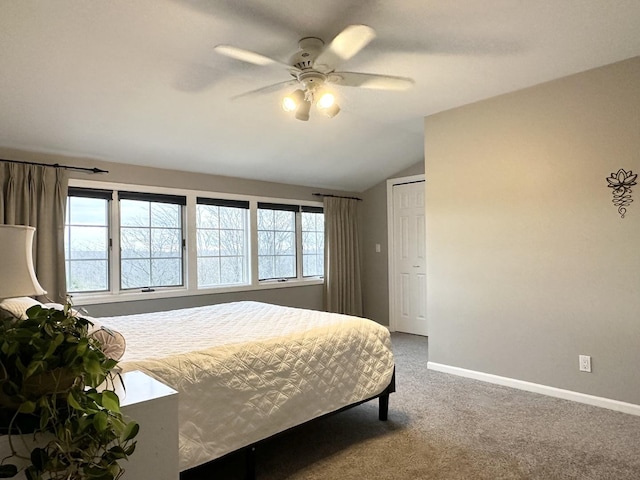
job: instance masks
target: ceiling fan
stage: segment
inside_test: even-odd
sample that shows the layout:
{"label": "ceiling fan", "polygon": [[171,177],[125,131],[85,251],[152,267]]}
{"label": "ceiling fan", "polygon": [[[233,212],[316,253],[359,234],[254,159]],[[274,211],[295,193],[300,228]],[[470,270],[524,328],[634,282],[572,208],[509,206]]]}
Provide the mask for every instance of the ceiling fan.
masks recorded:
{"label": "ceiling fan", "polygon": [[293,78],[288,80],[267,86],[235,96],[234,99],[251,95],[270,93],[288,86],[298,85],[297,89],[283,99],[282,106],[285,111],[294,112],[297,120],[308,121],[311,105],[315,103],[318,109],[328,117],[333,117],[339,113],[340,108],[335,101],[335,96],[327,86],[331,84],[343,86],[385,90],[406,90],[415,83],[411,78],[376,74],[336,71],[341,64],[354,56],[368,44],[375,36],[375,32],[371,27],[364,25],[349,25],[327,45],[318,37],[305,37],[298,42],[300,50],[291,57],[289,64],[274,59],[251,51],[228,45],[219,45],[214,48],[217,53],[238,60],[261,66],[274,66],[286,69]]}

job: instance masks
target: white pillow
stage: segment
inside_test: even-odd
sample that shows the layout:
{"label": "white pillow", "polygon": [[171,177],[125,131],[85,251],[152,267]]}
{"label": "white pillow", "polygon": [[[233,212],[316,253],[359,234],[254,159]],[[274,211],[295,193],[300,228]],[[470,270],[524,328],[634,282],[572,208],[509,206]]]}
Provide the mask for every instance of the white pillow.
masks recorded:
{"label": "white pillow", "polygon": [[0,302],[0,307],[3,311],[7,312],[17,319],[25,320],[28,318],[26,311],[33,306],[38,305],[42,305],[42,303],[30,297],[17,297],[5,299]]}

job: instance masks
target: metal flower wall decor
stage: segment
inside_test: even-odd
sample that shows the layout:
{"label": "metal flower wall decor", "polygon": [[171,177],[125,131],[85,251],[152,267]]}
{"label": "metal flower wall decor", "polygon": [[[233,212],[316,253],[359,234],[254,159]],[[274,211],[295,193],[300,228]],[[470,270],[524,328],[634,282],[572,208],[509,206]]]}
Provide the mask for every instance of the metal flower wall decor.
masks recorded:
{"label": "metal flower wall decor", "polygon": [[613,189],[612,193],[613,195],[612,203],[618,208],[618,212],[623,219],[626,213],[626,208],[632,203],[631,192],[631,186],[636,185],[637,174],[633,174],[631,170],[627,172],[623,169],[619,169],[617,173],[611,173],[611,176],[607,177],[608,187]]}

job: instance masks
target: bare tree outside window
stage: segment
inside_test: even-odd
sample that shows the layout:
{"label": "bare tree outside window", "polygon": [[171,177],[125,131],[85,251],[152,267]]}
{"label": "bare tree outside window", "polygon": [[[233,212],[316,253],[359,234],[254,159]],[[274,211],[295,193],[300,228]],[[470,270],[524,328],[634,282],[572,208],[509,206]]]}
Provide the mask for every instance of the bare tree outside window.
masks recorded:
{"label": "bare tree outside window", "polygon": [[243,284],[247,283],[248,258],[246,245],[247,233],[247,209],[223,206],[203,204],[198,204],[196,214],[197,242],[197,275],[199,288],[226,285]]}
{"label": "bare tree outside window", "polygon": [[178,286],[183,284],[182,213],[181,205],[169,203],[135,200],[120,200],[121,289],[167,286]]}
{"label": "bare tree outside window", "polygon": [[320,276],[324,276],[324,213],[308,212],[301,212],[302,228],[303,273],[303,277]]}
{"label": "bare tree outside window", "polygon": [[65,230],[65,243],[66,281],[68,292],[108,291],[109,287],[109,279],[108,270],[109,254],[108,201],[104,199],[69,196],[67,200]]}
{"label": "bare tree outside window", "polygon": [[296,248],[295,211],[277,210],[259,208],[257,225],[258,235],[258,275],[260,280],[279,278],[296,278]]}

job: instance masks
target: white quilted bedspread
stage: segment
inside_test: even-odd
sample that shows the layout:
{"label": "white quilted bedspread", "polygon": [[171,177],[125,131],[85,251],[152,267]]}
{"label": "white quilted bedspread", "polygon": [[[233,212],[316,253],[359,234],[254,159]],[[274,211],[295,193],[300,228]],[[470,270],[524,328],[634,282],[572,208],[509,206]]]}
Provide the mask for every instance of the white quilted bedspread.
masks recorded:
{"label": "white quilted bedspread", "polygon": [[127,347],[120,364],[124,371],[141,370],[179,391],[180,470],[189,469],[316,417],[378,394],[390,383],[394,365],[388,329],[364,318],[251,302],[231,303],[156,313],[102,318],[101,322],[121,332],[126,339]]}

